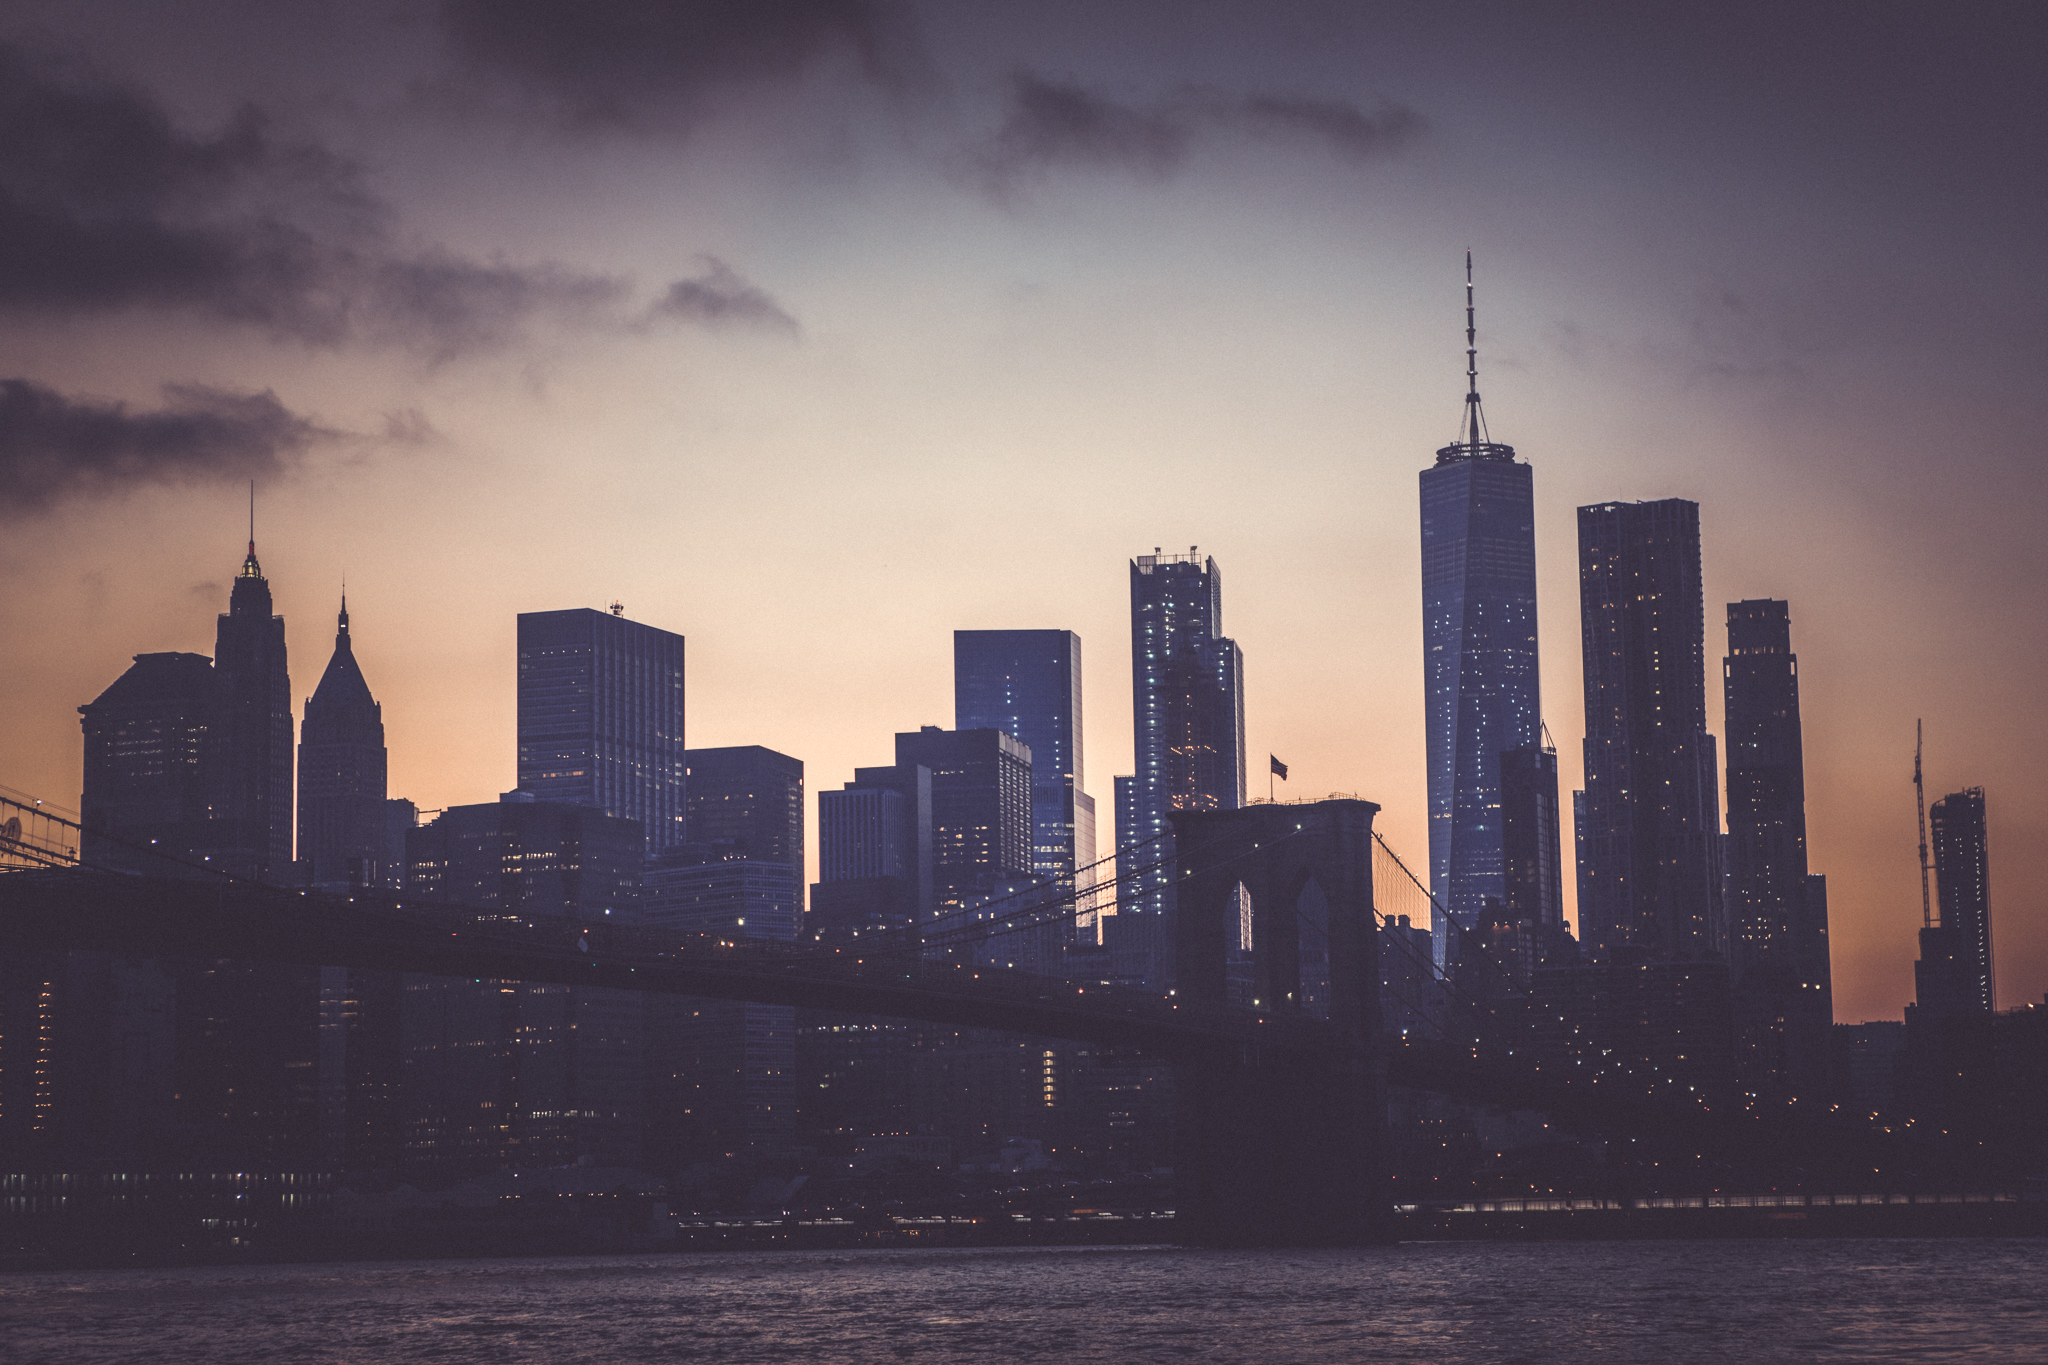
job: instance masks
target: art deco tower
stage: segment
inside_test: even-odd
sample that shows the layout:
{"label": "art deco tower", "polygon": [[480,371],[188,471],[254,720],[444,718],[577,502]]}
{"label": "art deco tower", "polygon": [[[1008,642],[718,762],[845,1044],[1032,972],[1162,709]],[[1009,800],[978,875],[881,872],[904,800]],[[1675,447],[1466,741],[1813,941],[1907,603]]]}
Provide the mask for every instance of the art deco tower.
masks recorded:
{"label": "art deco tower", "polygon": [[[1540,703],[1531,466],[1516,461],[1514,447],[1490,440],[1476,383],[1476,335],[1469,251],[1467,255],[1468,388],[1458,439],[1437,452],[1435,466],[1420,473],[1422,582],[1425,641],[1428,800],[1432,887],[1439,904],[1467,930],[1491,923],[1509,900],[1503,840],[1502,754],[1525,749],[1540,757]],[[1448,960],[1455,956],[1455,935],[1437,934],[1437,951]],[[1555,825],[1554,758],[1549,772],[1551,824]]]}
{"label": "art deco tower", "polygon": [[273,615],[271,592],[256,555],[252,526],[247,555],[231,591],[230,610],[218,618],[215,664],[222,699],[221,740],[223,790],[216,811],[229,830],[224,842],[234,872],[275,882],[285,882],[292,862],[293,792],[293,725],[283,617]]}
{"label": "art deco tower", "polygon": [[387,758],[380,707],[373,697],[354,656],[344,593],[339,614],[335,648],[319,684],[307,703],[299,753],[299,856],[313,885],[325,887],[396,885],[402,878],[402,868],[387,868],[385,813]]}

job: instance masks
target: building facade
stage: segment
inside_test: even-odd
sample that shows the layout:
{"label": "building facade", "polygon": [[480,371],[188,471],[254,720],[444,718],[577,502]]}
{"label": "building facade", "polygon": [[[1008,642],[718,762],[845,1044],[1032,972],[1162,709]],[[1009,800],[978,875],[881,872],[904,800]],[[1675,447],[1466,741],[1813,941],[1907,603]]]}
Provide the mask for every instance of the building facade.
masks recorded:
{"label": "building facade", "polygon": [[293,826],[293,728],[284,618],[273,614],[270,587],[260,568],[252,538],[243,566],[232,587],[229,611],[218,618],[215,663],[223,710],[220,726],[223,790],[215,818],[228,826],[220,854],[238,874],[281,884],[291,881]]}
{"label": "building facade", "polygon": [[1703,607],[1698,506],[1686,500],[1668,499],[1654,502],[1598,504],[1578,510],[1585,721],[1581,937],[1596,953],[1633,945],[1655,962],[1720,958],[1725,952],[1716,742],[1706,728]]}
{"label": "building facade", "polygon": [[934,911],[932,777],[929,767],[914,766],[860,768],[842,790],[819,793],[819,881],[812,889],[808,931],[819,943],[853,943],[863,936],[902,931],[929,919]]}
{"label": "building facade", "polygon": [[403,867],[390,865],[387,828],[387,756],[380,710],[355,659],[345,596],[339,611],[334,651],[313,696],[307,701],[299,752],[299,854],[305,881],[318,888],[344,891],[353,886],[394,886],[403,880]]}
{"label": "building facade", "polygon": [[688,785],[687,822],[690,844],[727,843],[740,857],[786,866],[797,889],[797,906],[800,914],[806,873],[804,762],[759,745],[692,749],[685,752]]}
{"label": "building facade", "polygon": [[686,841],[686,793],[684,636],[587,608],[518,615],[518,785],[541,801],[589,805],[610,815],[641,822],[648,852]]}
{"label": "building facade", "polygon": [[[1468,256],[1468,393],[1458,439],[1437,451],[1435,465],[1419,474],[1426,700],[1426,754],[1432,891],[1437,902],[1461,928],[1474,929],[1495,921],[1509,894],[1504,833],[1502,753],[1538,747],[1541,735],[1532,470],[1509,445],[1489,439],[1476,384],[1476,332],[1473,327]],[[1456,957],[1458,934],[1439,934],[1435,942],[1447,965]]]}
{"label": "building facade", "polygon": [[936,913],[963,912],[1009,883],[1033,881],[1032,752],[1015,738],[993,728],[954,732],[930,726],[894,737],[897,768],[923,767],[930,771],[933,851],[933,898]]}
{"label": "building facade", "polygon": [[1728,604],[1729,652],[1723,663],[1727,758],[1726,906],[1737,1025],[1737,1066],[1748,1089],[1772,1096],[1817,1096],[1827,1091],[1832,1003],[1824,879],[1808,874],[1804,801],[1803,756],[1797,656],[1791,651],[1788,605],[1780,600],[1749,600]]}
{"label": "building facade", "polygon": [[1916,999],[1923,1011],[1936,1014],[1990,1013],[1996,1008],[1988,888],[1988,848],[1984,789],[1970,788],[1937,799],[1928,814],[1935,872],[1938,924],[1922,930],[1920,962],[1916,966]]}
{"label": "building facade", "polygon": [[[487,1170],[572,1164],[585,1155],[603,1167],[641,1164],[644,1039],[641,996],[636,992],[545,983],[458,979],[409,974],[404,979],[402,1096],[404,1165],[424,1178],[460,1177]],[[637,822],[579,804],[535,801],[522,789],[495,803],[453,807],[407,834],[407,892],[412,895],[508,914],[635,922],[646,836]]]}
{"label": "building facade", "polygon": [[1171,810],[1234,810],[1244,803],[1246,787],[1242,653],[1236,643],[1222,634],[1220,570],[1193,546],[1187,554],[1138,556],[1130,564],[1135,769],[1127,790],[1118,778],[1119,825],[1116,836],[1123,876],[1114,928],[1105,922],[1104,934],[1115,933],[1125,953],[1151,953],[1155,965],[1146,975],[1161,982],[1170,968],[1173,907]]}
{"label": "building facade", "polygon": [[1071,884],[1079,869],[1088,868],[1096,861],[1095,803],[1084,789],[1082,729],[1082,647],[1077,633],[1061,630],[962,630],[954,632],[955,718],[957,730],[994,729],[1012,735],[1028,748],[1032,754],[1033,870],[1040,878]]}

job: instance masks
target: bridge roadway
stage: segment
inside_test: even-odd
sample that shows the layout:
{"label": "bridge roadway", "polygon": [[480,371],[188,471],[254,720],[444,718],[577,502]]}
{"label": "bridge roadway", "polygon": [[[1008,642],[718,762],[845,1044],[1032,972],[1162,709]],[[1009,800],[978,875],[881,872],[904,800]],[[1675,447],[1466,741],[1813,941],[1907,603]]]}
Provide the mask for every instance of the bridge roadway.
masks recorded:
{"label": "bridge roadway", "polygon": [[[335,966],[617,988],[843,1011],[1132,1048],[1178,1062],[1276,1063],[1337,1056],[1343,1046],[1335,1028],[1298,1012],[1203,1005],[1141,990],[925,958],[903,946],[855,951],[681,937],[645,927],[506,913],[372,892],[341,896],[234,881],[55,869],[0,872],[0,950],[73,950]],[[1713,1145],[1754,1141],[1755,1129],[1738,1113],[1656,1101],[1620,1078],[1563,1077],[1521,1051],[1443,1039],[1383,1037],[1367,1048],[1390,1084],[1508,1108],[1546,1111],[1568,1126]]]}

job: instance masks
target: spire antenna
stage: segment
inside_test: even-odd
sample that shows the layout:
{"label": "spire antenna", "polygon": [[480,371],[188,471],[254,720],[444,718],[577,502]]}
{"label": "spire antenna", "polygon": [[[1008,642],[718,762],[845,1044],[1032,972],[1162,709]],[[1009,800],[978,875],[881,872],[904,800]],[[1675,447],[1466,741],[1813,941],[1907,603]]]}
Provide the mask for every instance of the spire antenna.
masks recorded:
{"label": "spire antenna", "polygon": [[1455,441],[1437,451],[1438,464],[1457,463],[1476,460],[1513,463],[1516,455],[1512,446],[1492,441],[1485,420],[1481,395],[1477,383],[1477,336],[1473,252],[1468,248],[1466,252],[1465,309],[1466,316],[1467,388],[1460,425]]}

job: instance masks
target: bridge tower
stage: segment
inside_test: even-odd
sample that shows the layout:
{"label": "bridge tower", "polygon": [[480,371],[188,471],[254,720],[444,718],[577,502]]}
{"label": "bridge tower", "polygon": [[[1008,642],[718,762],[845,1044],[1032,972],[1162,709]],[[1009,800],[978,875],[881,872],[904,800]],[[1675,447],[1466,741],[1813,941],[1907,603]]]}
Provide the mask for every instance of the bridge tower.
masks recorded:
{"label": "bridge tower", "polygon": [[1295,1010],[1330,1022],[1330,1044],[1311,1051],[1235,1045],[1184,1064],[1177,1079],[1179,1118],[1175,1161],[1179,1221],[1187,1241],[1216,1246],[1356,1244],[1386,1240],[1391,1234],[1385,1159],[1385,1059],[1380,1049],[1378,940],[1372,888],[1372,819],[1379,806],[1361,799],[1334,799],[1293,805],[1259,804],[1234,810],[1176,812],[1177,992],[1188,1003],[1226,1004],[1228,953],[1241,945],[1236,889],[1242,884],[1251,900],[1251,994],[1262,1010]]}

